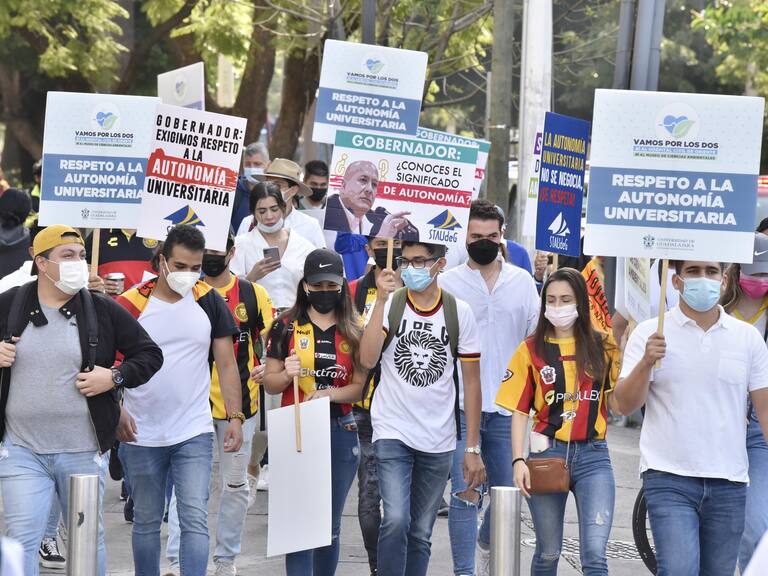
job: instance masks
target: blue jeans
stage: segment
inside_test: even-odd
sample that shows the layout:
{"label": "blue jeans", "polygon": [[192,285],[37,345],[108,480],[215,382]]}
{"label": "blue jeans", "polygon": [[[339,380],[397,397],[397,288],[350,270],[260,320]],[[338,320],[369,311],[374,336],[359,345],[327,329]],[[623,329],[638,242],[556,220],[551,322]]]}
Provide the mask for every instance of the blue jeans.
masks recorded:
{"label": "blue jeans", "polygon": [[347,496],[353,482],[358,465],[359,455],[358,437],[353,415],[351,413],[344,417],[331,420],[331,472],[332,494],[332,543],[328,546],[287,554],[285,558],[286,576],[334,576],[338,564],[340,544],[339,540],[342,515]]}
{"label": "blue jeans", "polygon": [[104,576],[106,564],[103,527],[103,494],[107,461],[106,456],[97,456],[96,452],[63,453],[57,454],[37,454],[23,447],[6,443],[2,449],[8,452],[0,457],[0,489],[3,498],[6,535],[19,541],[24,549],[25,576],[39,576],[38,550],[45,533],[52,501],[58,492],[62,512],[67,517],[70,481],[69,476],[75,474],[99,475],[98,562],[98,575]]}
{"label": "blue jeans", "polygon": [[55,538],[58,536],[59,522],[61,518],[61,507],[59,503],[59,497],[55,490],[51,502],[51,506],[46,526],[44,538]]}
{"label": "blue jeans", "polygon": [[686,477],[653,470],[643,472],[643,484],[650,522],[655,544],[658,569],[657,576],[731,576],[734,572],[744,526],[746,495],[746,484],[720,479]]}
{"label": "blue jeans", "polygon": [[[569,455],[570,489],[575,498],[579,525],[580,557],[584,576],[608,576],[606,549],[612,524],[615,498],[615,482],[606,440],[594,440],[583,442],[571,442]],[[531,576],[556,576],[563,538],[564,517],[568,493],[532,495],[528,502],[535,528],[536,544],[531,571]],[[557,457],[566,458],[567,442],[553,440],[550,448],[542,452],[530,455],[531,459]]]}
{"label": "blue jeans", "polygon": [[167,475],[172,471],[177,502],[181,533],[180,544],[180,566],[182,576],[205,576],[208,562],[209,540],[207,516],[209,485],[212,463],[212,433],[205,433],[175,445],[164,447],[146,447],[127,444],[120,444],[120,458],[130,478],[134,507],[134,520],[132,536],[133,553],[136,576],[158,576],[160,561],[160,531],[165,508]]}
{"label": "blue jeans", "polygon": [[[466,429],[464,412],[461,411],[461,433],[462,439],[457,441],[451,472],[451,489],[452,495],[449,512],[449,529],[454,571],[456,575],[472,575],[475,571],[475,543],[478,542],[486,550],[490,548],[490,529],[491,517],[490,508],[486,509],[478,536],[478,513],[483,504],[482,496],[476,504],[456,496],[466,490],[463,471]],[[480,439],[487,476],[487,487],[513,485],[511,441],[511,416],[505,416],[499,413],[483,412],[481,418]]]}
{"label": "blue jeans", "polygon": [[384,514],[380,530],[378,546],[378,576],[425,576],[428,568],[431,545],[430,538],[447,481],[454,452],[428,453],[415,450],[396,439],[381,439],[373,443],[379,480],[379,488],[384,508]]}
{"label": "blue jeans", "polygon": [[745,571],[755,549],[764,533],[768,530],[768,445],[763,434],[753,407],[750,414],[747,432],[747,450],[749,462],[749,477],[750,483],[747,489],[747,493],[745,513],[745,527],[740,546],[738,562],[741,574]]}
{"label": "blue jeans", "polygon": [[360,461],[358,469],[358,518],[371,572],[376,569],[377,561],[377,549],[381,517],[381,499],[379,494],[378,479],[376,464],[372,440],[372,428],[370,412],[364,409],[355,407],[354,412],[358,429],[358,434],[360,445]]}

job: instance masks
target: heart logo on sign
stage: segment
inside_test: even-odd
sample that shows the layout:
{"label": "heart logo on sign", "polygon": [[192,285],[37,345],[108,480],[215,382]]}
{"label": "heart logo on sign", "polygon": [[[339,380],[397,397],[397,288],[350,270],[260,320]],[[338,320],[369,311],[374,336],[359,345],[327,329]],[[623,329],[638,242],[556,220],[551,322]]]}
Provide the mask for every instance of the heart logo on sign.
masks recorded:
{"label": "heart logo on sign", "polygon": [[671,135],[677,138],[683,138],[688,132],[694,124],[695,122],[684,115],[678,116],[670,115],[666,115],[663,120],[662,125]]}
{"label": "heart logo on sign", "polygon": [[375,58],[370,58],[366,60],[366,66],[370,72],[374,74],[378,74],[384,67],[384,62],[379,59]]}

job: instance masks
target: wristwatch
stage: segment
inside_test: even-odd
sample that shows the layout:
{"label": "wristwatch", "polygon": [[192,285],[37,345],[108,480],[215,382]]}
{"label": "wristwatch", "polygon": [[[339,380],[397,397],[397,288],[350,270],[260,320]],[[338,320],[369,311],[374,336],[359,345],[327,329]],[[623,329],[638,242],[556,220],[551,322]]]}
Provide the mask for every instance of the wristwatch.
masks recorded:
{"label": "wristwatch", "polygon": [[112,376],[112,381],[116,389],[118,389],[124,385],[124,378],[118,368],[111,368]]}
{"label": "wristwatch", "polygon": [[231,412],[228,417],[228,421],[230,421],[233,419],[237,419],[241,421],[241,424],[244,424],[246,419],[244,413],[240,412]]}
{"label": "wristwatch", "polygon": [[476,446],[467,446],[463,452],[468,453],[480,455],[481,453],[481,449],[479,445],[474,445]]}

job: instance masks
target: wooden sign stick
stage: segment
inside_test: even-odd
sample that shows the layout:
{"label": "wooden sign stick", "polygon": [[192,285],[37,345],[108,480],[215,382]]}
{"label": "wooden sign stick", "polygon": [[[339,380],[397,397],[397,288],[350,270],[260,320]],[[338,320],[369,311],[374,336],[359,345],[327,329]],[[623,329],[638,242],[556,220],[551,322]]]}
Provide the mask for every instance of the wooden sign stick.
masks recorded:
{"label": "wooden sign stick", "polygon": [[293,379],[294,405],[295,423],[296,451],[298,452],[302,452],[301,425],[300,405],[299,396],[299,377],[295,376]]}
{"label": "wooden sign stick", "polygon": [[394,245],[393,238],[387,238],[387,269],[392,269],[393,263],[393,255]]}
{"label": "wooden sign stick", "polygon": [[[657,333],[663,337],[664,325],[664,321],[666,309],[666,296],[667,286],[668,266],[669,262],[667,259],[663,259],[661,265],[661,278],[660,285],[659,310]],[[658,360],[655,365],[656,369],[661,368],[661,360]]]}
{"label": "wooden sign stick", "polygon": [[91,270],[92,275],[98,275],[98,268],[100,252],[100,236],[101,228],[95,228],[92,232],[91,238],[92,240],[91,264],[90,262]]}

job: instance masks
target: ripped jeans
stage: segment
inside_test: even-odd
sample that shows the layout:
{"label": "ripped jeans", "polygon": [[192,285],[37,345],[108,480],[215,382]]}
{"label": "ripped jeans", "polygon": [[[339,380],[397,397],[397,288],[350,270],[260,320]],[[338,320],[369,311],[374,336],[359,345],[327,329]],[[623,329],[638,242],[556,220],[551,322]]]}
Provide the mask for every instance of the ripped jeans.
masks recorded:
{"label": "ripped jeans", "polygon": [[285,558],[286,576],[333,576],[336,571],[339,557],[340,543],[339,539],[343,509],[350,489],[357,471],[359,459],[359,447],[356,423],[351,411],[348,415],[338,418],[331,418],[331,441],[332,541],[329,546],[287,554]]}
{"label": "ripped jeans", "polygon": [[[569,455],[570,477],[570,490],[575,496],[579,526],[580,558],[584,576],[608,576],[606,549],[613,518],[615,495],[615,482],[606,440],[594,440],[583,442],[571,442]],[[556,576],[563,537],[564,517],[568,493],[532,495],[528,502],[536,532],[536,546],[532,562],[531,576]],[[566,457],[567,442],[553,440],[550,449],[529,456],[534,458]]]}

